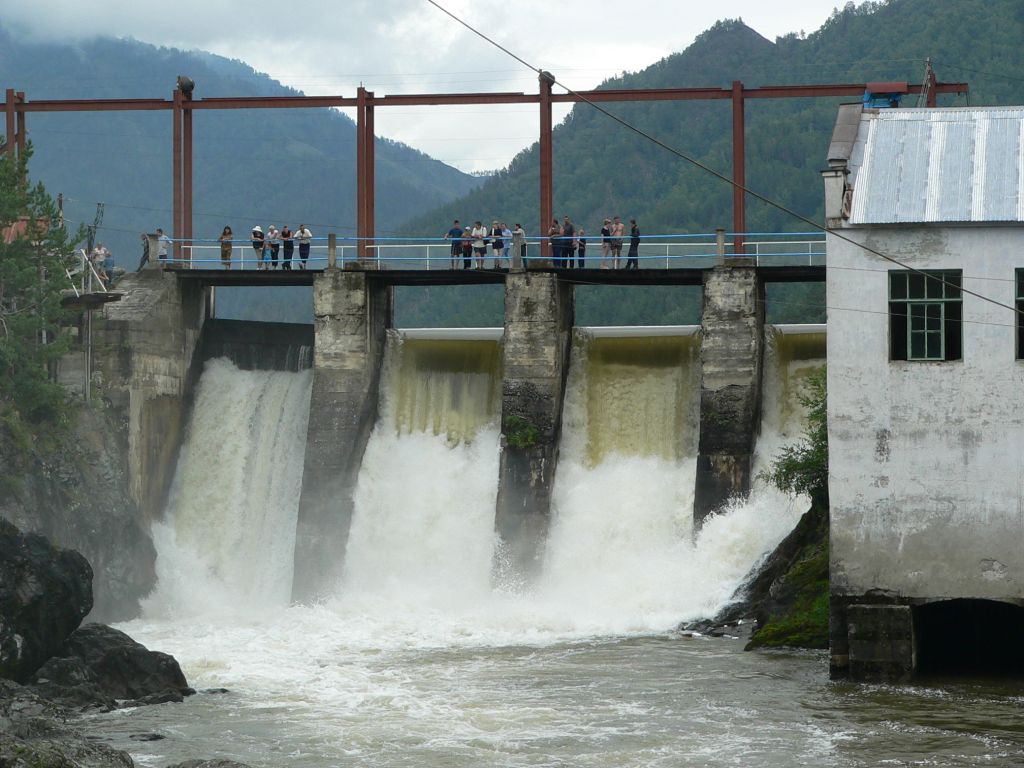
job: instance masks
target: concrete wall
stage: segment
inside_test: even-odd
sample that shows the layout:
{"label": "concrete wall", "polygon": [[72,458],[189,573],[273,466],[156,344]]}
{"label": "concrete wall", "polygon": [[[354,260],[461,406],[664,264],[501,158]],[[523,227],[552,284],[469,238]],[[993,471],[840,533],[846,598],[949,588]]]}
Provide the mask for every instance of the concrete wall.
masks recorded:
{"label": "concrete wall", "polygon": [[[1015,314],[1010,310],[965,294],[963,300],[963,360],[946,362],[889,361],[888,271],[901,268],[830,235],[828,242],[828,396],[831,522],[831,587],[833,595],[833,653],[840,667],[857,654],[848,641],[848,606],[856,602],[911,603],[956,597],[1024,601],[1024,408],[1024,362],[1015,360]],[[1014,268],[1024,267],[1024,231],[1018,228],[986,227],[934,227],[846,229],[844,234],[920,269],[963,269],[963,286],[1011,307],[1014,303]]]}
{"label": "concrete wall", "polygon": [[376,419],[380,373],[387,329],[392,325],[392,289],[372,280],[371,273],[355,270],[328,269],[314,279],[314,369],[305,460],[297,530],[293,598],[306,602],[337,582],[341,567],[353,510],[352,496],[365,447]]}
{"label": "concrete wall", "polygon": [[202,338],[202,361],[225,356],[242,370],[266,370],[297,371],[311,368],[314,339],[314,330],[311,324],[262,322],[212,319],[206,321]]}
{"label": "concrete wall", "polygon": [[694,501],[694,519],[695,527],[732,497],[749,493],[754,446],[760,421],[762,364],[764,341],[763,308],[763,289],[752,266],[722,266],[705,272],[702,320],[700,433]]}
{"label": "concrete wall", "polygon": [[159,516],[171,481],[187,415],[187,400],[197,372],[197,348],[205,316],[204,290],[196,285],[179,283],[174,275],[157,270],[145,270],[125,277],[117,288],[125,294],[120,301],[106,305],[94,318],[94,368],[99,379],[98,393],[125,423],[127,471],[132,498],[147,519]]}
{"label": "concrete wall", "polygon": [[530,578],[538,570],[547,533],[552,489],[557,461],[562,409],[574,313],[573,285],[560,282],[555,274],[513,270],[507,277],[505,292],[505,326],[503,352],[502,433],[496,528],[502,540],[502,548],[498,555],[499,569],[508,568],[510,578]]}

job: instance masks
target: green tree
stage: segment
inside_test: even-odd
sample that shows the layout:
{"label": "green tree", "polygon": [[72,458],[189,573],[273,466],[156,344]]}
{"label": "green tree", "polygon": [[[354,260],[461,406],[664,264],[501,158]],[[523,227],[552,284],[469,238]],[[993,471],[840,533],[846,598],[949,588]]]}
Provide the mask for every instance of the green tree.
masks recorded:
{"label": "green tree", "polygon": [[68,409],[64,390],[50,375],[51,367],[67,349],[69,339],[62,326],[67,314],[61,303],[62,289],[69,287],[66,269],[74,262],[73,245],[82,239],[83,231],[70,234],[60,225],[56,206],[41,184],[31,185],[28,180],[28,150],[20,159],[8,154],[0,157],[0,230],[5,234],[0,240],[0,426],[4,426],[24,450],[41,435],[66,423]]}
{"label": "green tree", "polygon": [[828,499],[828,452],[826,370],[824,366],[808,377],[799,400],[807,409],[807,425],[801,440],[797,444],[784,447],[773,461],[770,470],[762,474],[762,478],[784,491],[809,495],[815,504],[823,503],[827,507]]}

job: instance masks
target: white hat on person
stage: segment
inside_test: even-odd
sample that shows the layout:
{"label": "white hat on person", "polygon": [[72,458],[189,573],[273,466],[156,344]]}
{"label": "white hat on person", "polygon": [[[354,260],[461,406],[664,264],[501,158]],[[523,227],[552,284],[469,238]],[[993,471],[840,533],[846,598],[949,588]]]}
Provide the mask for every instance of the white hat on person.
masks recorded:
{"label": "white hat on person", "polygon": [[258,225],[256,226],[254,226],[252,231],[255,232],[261,232],[262,234],[262,230],[260,226]]}

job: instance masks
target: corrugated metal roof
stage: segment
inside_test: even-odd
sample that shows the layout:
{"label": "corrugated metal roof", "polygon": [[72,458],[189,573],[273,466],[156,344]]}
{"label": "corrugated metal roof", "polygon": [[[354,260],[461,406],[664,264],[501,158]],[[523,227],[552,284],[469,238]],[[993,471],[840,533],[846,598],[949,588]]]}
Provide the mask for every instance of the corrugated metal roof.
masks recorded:
{"label": "corrugated metal roof", "polygon": [[1024,222],[1024,107],[992,107],[988,108],[919,109],[887,109],[863,113],[850,161],[850,180],[854,187],[850,224],[967,222]]}

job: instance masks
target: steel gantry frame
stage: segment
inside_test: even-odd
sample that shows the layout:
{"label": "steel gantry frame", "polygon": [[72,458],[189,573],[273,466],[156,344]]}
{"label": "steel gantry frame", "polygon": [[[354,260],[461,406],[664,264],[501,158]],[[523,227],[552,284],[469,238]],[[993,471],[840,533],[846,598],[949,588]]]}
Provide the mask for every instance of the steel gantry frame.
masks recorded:
{"label": "steel gantry frame", "polygon": [[[193,239],[193,113],[198,110],[355,107],[356,111],[357,243],[359,257],[366,258],[375,233],[375,207],[374,112],[376,107],[506,104],[539,104],[539,151],[540,173],[539,208],[541,227],[553,219],[553,103],[729,100],[732,111],[733,226],[736,252],[742,252],[746,225],[745,108],[747,99],[839,97],[862,97],[867,87],[866,83],[746,87],[738,79],[727,88],[610,89],[553,94],[554,76],[542,70],[537,95],[520,92],[415,94],[378,96],[360,86],[355,97],[329,96],[232,97],[196,98],[176,87],[170,99],[96,99],[27,101],[24,92],[7,88],[3,107],[6,118],[6,136],[16,138],[5,145],[6,152],[25,152],[27,112],[87,112],[171,110],[173,117],[172,150],[173,206],[172,220],[177,259],[181,257],[181,242]],[[927,107],[936,107],[938,94],[966,94],[968,83],[939,83],[929,68],[926,83],[906,85],[908,94],[925,94]]]}

